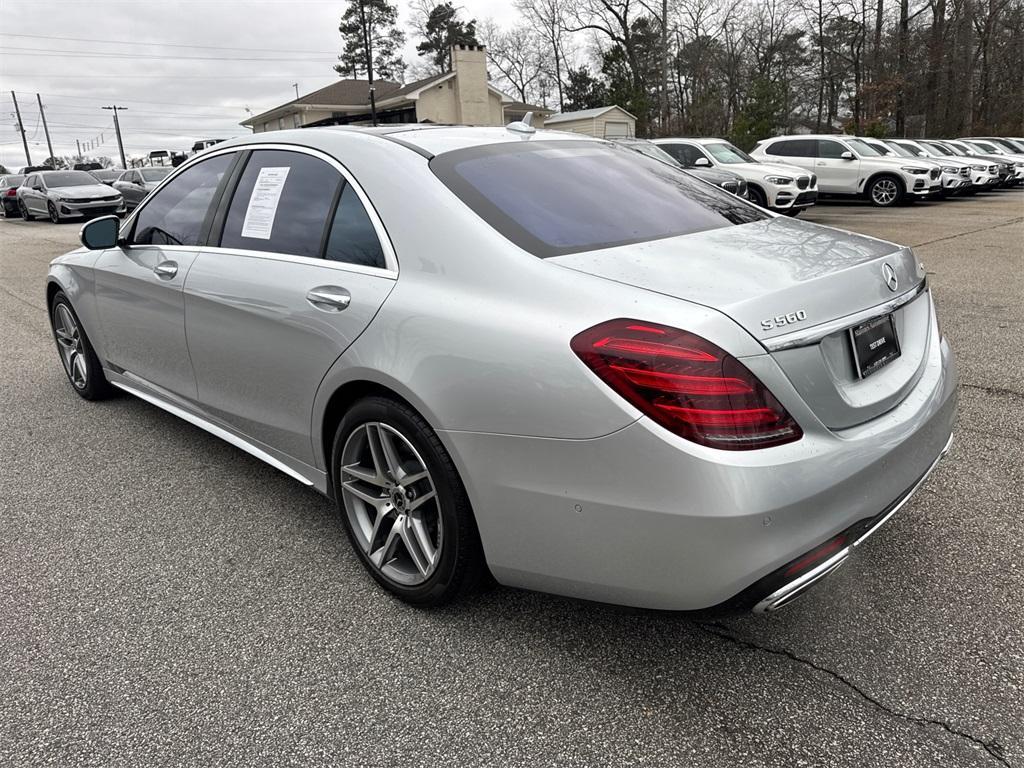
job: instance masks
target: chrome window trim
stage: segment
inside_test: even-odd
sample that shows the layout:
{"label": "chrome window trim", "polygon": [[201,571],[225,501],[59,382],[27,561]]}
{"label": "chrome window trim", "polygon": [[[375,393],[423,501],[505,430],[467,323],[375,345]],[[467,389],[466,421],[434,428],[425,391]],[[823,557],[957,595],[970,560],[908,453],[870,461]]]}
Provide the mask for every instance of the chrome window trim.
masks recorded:
{"label": "chrome window trim", "polygon": [[[248,143],[206,151],[185,162],[171,173],[149,194],[144,202],[139,204],[124,221],[119,233],[120,238],[126,237],[134,225],[135,220],[145,206],[163,187],[189,168],[199,163],[219,155],[246,151],[273,150],[296,152],[318,158],[332,166],[356,192],[374,228],[384,253],[386,268],[382,269],[348,264],[349,271],[360,272],[364,269],[373,270],[372,274],[384,274],[397,278],[399,263],[390,237],[378,212],[361,186],[348,169],[335,158],[320,150],[296,144],[259,142]],[[346,263],[311,257],[303,257],[287,254],[239,249],[222,249],[218,246],[199,246],[160,246],[164,248],[180,248],[186,250],[223,250],[246,255],[260,255],[285,261],[297,259],[302,263],[330,264],[341,265]],[[151,247],[147,244],[134,244],[127,247]]]}
{"label": "chrome window trim", "polygon": [[816,344],[827,336],[860,324],[876,317],[887,314],[912,301],[929,289],[925,278],[913,288],[901,295],[882,304],[808,328],[767,339],[762,339],[761,343],[771,352]]}
{"label": "chrome window trim", "polygon": [[[397,280],[399,274],[394,270],[368,266],[314,257],[300,256],[271,251],[259,251],[246,249],[208,246],[200,246],[189,250],[198,250],[204,253],[234,255],[284,262],[326,267],[345,272],[364,274],[381,277],[392,280]],[[149,247],[147,246],[131,246],[135,247]]]}

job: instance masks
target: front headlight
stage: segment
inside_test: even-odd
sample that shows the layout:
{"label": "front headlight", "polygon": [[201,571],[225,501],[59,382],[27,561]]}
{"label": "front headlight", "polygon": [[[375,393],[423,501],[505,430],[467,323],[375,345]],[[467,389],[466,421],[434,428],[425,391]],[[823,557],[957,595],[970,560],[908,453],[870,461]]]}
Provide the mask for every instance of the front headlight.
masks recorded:
{"label": "front headlight", "polygon": [[948,166],[943,166],[942,169],[943,172],[949,174],[954,174],[954,175],[958,173],[958,169],[956,167]]}
{"label": "front headlight", "polygon": [[919,168],[913,167],[901,167],[901,170],[913,175],[922,175],[927,174],[927,170]]}
{"label": "front headlight", "polygon": [[57,199],[59,202],[63,202],[70,203],[76,202],[76,199],[72,197],[58,196]]}
{"label": "front headlight", "polygon": [[765,176],[763,179],[769,183],[781,186],[789,185],[793,182],[793,178],[778,176]]}
{"label": "front headlight", "polygon": [[984,165],[980,165],[972,164],[971,166],[972,170],[981,172],[986,170],[986,166]]}

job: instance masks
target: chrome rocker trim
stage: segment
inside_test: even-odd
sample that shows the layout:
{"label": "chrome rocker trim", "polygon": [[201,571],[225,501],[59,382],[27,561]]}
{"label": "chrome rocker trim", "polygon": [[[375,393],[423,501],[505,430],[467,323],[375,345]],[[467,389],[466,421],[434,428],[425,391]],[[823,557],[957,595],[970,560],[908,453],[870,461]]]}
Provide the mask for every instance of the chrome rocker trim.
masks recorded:
{"label": "chrome rocker trim", "polygon": [[953,442],[952,434],[941,452],[926,471],[902,498],[879,520],[874,523],[854,541],[824,562],[781,587],[757,603],[752,610],[756,614],[765,614],[775,612],[805,593],[810,587],[842,566],[853,552],[858,547],[880,528],[905,505],[923,484],[948,452]]}

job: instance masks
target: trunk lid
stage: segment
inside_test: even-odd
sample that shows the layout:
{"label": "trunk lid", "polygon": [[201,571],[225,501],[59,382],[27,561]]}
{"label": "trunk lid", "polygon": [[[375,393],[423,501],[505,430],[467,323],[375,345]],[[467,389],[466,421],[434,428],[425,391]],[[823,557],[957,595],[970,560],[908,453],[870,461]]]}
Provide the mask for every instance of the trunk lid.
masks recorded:
{"label": "trunk lid", "polygon": [[[922,372],[930,338],[930,297],[923,291],[924,272],[911,250],[882,240],[776,216],[763,221],[620,247],[555,257],[548,260],[571,269],[707,306],[725,313],[764,345],[820,420],[834,430],[866,422],[898,404],[913,387]],[[900,357],[863,380],[856,371],[848,329],[875,315],[891,314],[900,347]],[[890,266],[897,283],[894,291],[882,270]],[[806,333],[813,338],[794,345],[792,337]],[[887,305],[913,294],[914,298],[895,308]]]}

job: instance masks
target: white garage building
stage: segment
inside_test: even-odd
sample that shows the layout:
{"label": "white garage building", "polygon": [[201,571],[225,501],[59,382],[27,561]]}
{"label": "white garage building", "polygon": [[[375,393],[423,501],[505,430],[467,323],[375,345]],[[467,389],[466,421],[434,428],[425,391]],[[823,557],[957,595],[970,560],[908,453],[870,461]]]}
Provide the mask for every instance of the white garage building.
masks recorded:
{"label": "white garage building", "polygon": [[616,105],[609,106],[552,115],[544,118],[544,128],[579,133],[599,138],[613,138],[634,137],[636,117]]}

